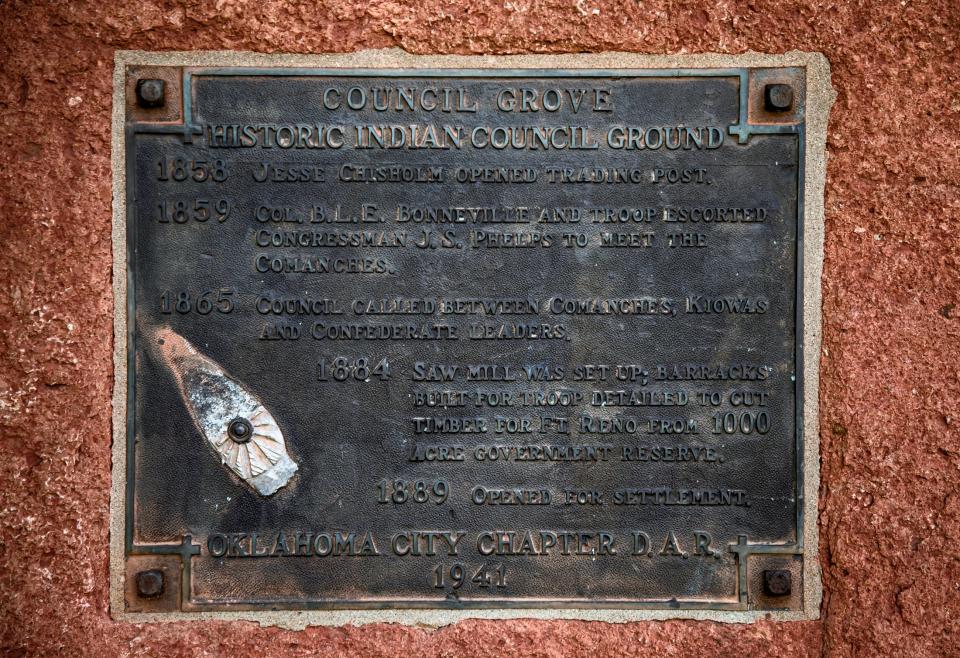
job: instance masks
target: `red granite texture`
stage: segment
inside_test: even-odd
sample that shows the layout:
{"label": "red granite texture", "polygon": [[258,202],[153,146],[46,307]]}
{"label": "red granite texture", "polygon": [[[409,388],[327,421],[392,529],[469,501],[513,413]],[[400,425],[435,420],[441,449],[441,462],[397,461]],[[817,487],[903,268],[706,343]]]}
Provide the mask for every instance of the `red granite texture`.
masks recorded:
{"label": "red granite texture", "polygon": [[[0,455],[0,653],[11,656],[323,655],[752,656],[960,655],[960,488],[960,277],[960,73],[957,50],[960,21],[959,0],[905,0],[901,2],[645,0],[641,2],[588,0],[452,0],[284,2],[28,2],[0,1],[0,244]],[[736,625],[683,621],[618,625],[576,622],[465,622],[435,631],[392,625],[283,631],[249,623],[121,624],[108,616],[108,511],[110,480],[112,354],[110,117],[114,49],[234,49],[315,53],[391,46],[417,53],[559,53],[620,49],[649,53],[820,50],[830,59],[838,99],[830,119],[823,327],[820,521],[825,591],[821,622]]]}

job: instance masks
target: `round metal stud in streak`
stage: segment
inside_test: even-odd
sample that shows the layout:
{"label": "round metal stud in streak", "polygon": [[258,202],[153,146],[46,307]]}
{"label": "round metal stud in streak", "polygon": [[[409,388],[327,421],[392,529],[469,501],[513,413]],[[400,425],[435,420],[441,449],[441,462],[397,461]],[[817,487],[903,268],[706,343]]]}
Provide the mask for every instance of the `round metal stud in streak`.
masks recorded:
{"label": "round metal stud in streak", "polygon": [[238,417],[231,421],[228,426],[228,434],[232,441],[239,443],[246,443],[250,441],[252,437],[253,431],[252,425],[247,419]]}

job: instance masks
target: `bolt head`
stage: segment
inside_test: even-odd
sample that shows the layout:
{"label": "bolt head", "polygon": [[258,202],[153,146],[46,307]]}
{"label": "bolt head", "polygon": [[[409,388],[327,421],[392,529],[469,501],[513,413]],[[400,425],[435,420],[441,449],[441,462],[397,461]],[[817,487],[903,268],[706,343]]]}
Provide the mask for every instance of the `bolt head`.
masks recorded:
{"label": "bolt head", "polygon": [[164,590],[164,575],[162,570],[150,570],[138,572],[135,577],[136,581],[137,593],[141,598],[155,598],[161,595]]}
{"label": "bolt head", "polygon": [[764,103],[767,110],[773,112],[782,112],[790,110],[793,104],[793,89],[790,85],[778,83],[776,84],[767,84],[764,88]]}
{"label": "bolt head", "polygon": [[253,428],[251,424],[246,418],[238,417],[231,421],[228,425],[227,431],[230,438],[237,443],[245,443],[251,440],[253,432]]}
{"label": "bolt head", "polygon": [[164,80],[158,79],[138,79],[136,87],[137,102],[142,107],[148,108],[161,107],[165,101],[165,84]]}
{"label": "bolt head", "polygon": [[765,570],[763,573],[763,584],[765,593],[770,596],[786,596],[791,593],[792,585],[792,575],[790,571],[786,570]]}

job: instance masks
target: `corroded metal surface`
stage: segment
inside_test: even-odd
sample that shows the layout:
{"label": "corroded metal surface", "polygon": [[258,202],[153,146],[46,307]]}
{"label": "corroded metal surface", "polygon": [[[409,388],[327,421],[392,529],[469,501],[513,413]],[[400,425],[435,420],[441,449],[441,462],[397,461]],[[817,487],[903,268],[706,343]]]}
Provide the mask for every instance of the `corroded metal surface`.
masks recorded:
{"label": "corroded metal surface", "polygon": [[803,322],[798,236],[802,235],[803,89],[798,70],[534,71],[408,71],[183,68],[181,108],[140,105],[127,127],[130,363],[126,552],[143,573],[146,555],[181,559],[180,597],[128,604],[182,610],[373,608],[505,608],[798,609],[803,545],[800,335]]}

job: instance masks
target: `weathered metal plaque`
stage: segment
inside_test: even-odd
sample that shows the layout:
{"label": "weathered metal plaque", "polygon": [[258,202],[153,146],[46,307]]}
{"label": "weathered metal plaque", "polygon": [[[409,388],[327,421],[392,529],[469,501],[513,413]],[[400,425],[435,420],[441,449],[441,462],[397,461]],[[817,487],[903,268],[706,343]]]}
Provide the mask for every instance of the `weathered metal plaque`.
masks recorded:
{"label": "weathered metal plaque", "polygon": [[532,610],[779,611],[809,614],[805,606],[805,519],[804,458],[804,204],[806,71],[803,67],[647,69],[227,67],[129,65],[122,67],[123,223],[126,255],[125,319],[121,508],[123,612],[161,613],[352,609]]}

